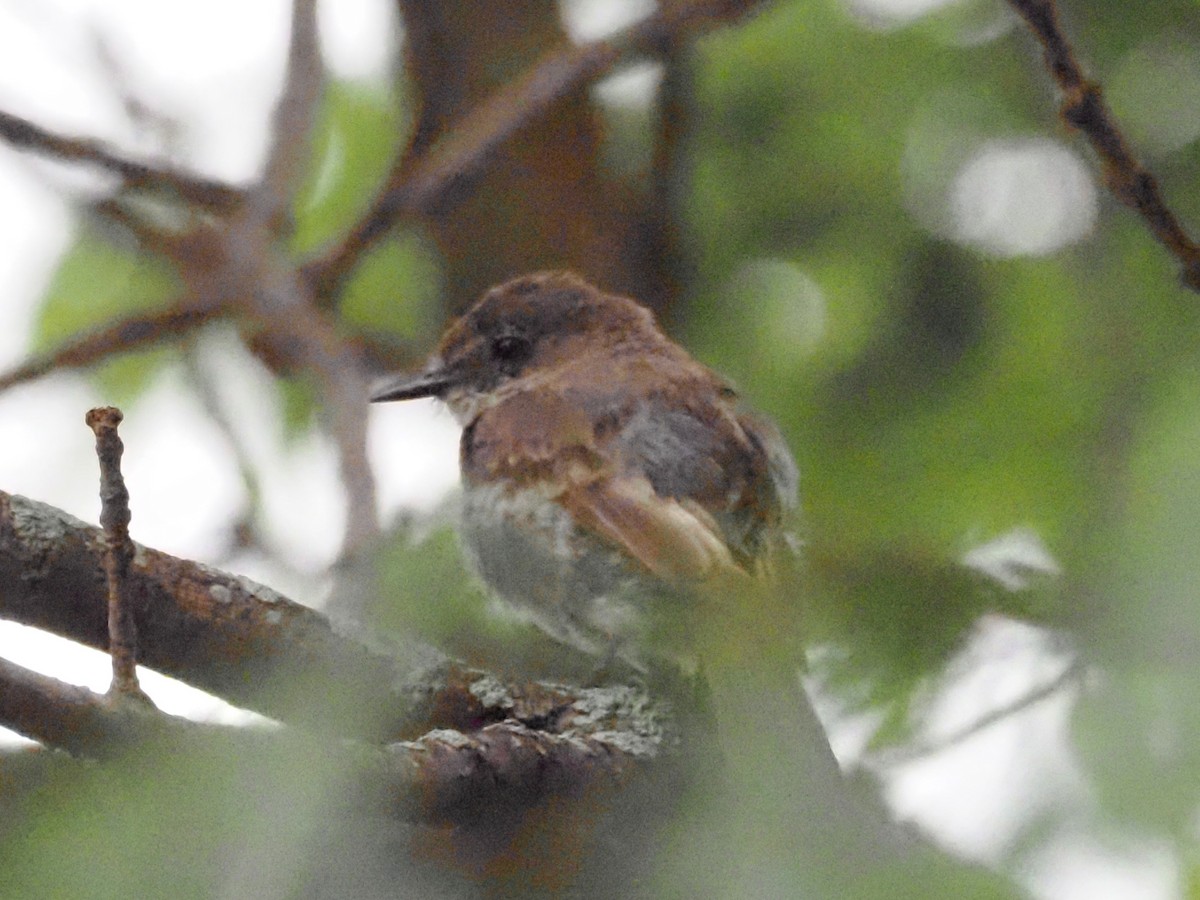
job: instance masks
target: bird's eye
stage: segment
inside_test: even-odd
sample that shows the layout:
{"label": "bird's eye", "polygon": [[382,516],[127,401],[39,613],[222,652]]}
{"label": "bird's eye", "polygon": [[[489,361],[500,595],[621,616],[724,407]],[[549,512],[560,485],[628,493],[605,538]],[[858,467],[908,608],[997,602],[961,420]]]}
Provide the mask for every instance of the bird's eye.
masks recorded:
{"label": "bird's eye", "polygon": [[491,345],[491,352],[494,358],[506,366],[513,367],[519,365],[529,357],[531,350],[531,343],[523,337],[516,335],[502,335],[494,340]]}

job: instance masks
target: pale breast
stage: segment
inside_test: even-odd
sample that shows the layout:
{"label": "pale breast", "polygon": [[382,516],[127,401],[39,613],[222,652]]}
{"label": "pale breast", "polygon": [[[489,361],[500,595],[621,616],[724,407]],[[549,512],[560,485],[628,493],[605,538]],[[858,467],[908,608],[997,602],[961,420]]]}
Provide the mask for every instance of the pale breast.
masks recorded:
{"label": "pale breast", "polygon": [[[462,536],[466,553],[474,570],[505,607],[532,621],[554,638],[598,658],[642,643],[649,624],[645,613],[652,594],[662,593],[658,586],[635,570],[623,554],[576,528],[568,512],[537,490],[514,490],[507,484],[476,485],[464,485]],[[627,661],[640,667],[640,662],[626,656]]]}

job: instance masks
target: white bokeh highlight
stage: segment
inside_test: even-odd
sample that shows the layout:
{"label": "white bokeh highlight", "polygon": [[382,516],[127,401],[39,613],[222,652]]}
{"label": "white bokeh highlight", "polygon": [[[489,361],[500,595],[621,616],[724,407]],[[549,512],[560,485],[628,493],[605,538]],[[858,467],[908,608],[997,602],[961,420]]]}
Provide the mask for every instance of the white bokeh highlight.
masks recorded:
{"label": "white bokeh highlight", "polygon": [[960,170],[949,193],[954,235],[961,241],[996,256],[1007,257],[1046,255],[1075,243],[1091,233],[1098,215],[1098,194],[1089,169],[1075,153],[1053,140],[1037,138],[1014,141],[994,141],[984,144]]}
{"label": "white bokeh highlight", "polygon": [[843,0],[843,4],[849,13],[856,18],[878,27],[897,27],[907,24],[941,9],[955,4],[959,0]]}

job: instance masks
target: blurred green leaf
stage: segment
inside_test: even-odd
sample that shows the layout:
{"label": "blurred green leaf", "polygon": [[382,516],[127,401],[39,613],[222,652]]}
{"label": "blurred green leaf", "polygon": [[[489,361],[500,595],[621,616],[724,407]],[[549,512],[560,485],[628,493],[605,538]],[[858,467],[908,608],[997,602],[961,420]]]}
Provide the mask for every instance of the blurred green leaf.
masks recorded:
{"label": "blurred green leaf", "polygon": [[377,604],[368,613],[368,620],[378,628],[434,645],[446,654],[474,665],[517,678],[546,677],[583,683],[596,674],[599,663],[547,637],[532,625],[491,602],[466,564],[455,528],[448,522],[446,509],[424,524],[408,523],[395,531],[377,556],[380,590]]}
{"label": "blurred green leaf", "polygon": [[281,417],[284,437],[290,440],[296,439],[307,433],[313,424],[317,411],[319,398],[315,387],[310,379],[305,377],[288,377],[276,379],[276,385],[281,401]]}
{"label": "blurred green leaf", "polygon": [[1166,833],[1180,840],[1194,840],[1195,807],[1200,796],[1200,749],[1193,738],[1200,728],[1200,696],[1192,669],[1165,667],[1110,668],[1103,686],[1084,697],[1076,708],[1072,723],[1076,746],[1102,807],[1111,820],[1157,833]]}
{"label": "blurred green leaf", "polygon": [[438,319],[441,313],[438,271],[432,249],[414,232],[401,232],[372,248],[359,263],[344,290],[339,308],[343,321],[352,326],[367,330],[382,330],[394,335],[409,337],[427,337],[431,342],[442,323]]}
{"label": "blurred green leaf", "polygon": [[365,211],[387,176],[400,143],[402,119],[395,96],[377,85],[353,81],[332,81],[326,86],[319,118],[314,131],[312,162],[309,176],[297,195],[294,207],[295,223],[292,245],[297,254],[307,254],[326,242],[340,237]]}
{"label": "blurred green leaf", "polygon": [[[166,306],[181,292],[181,286],[172,268],[164,261],[116,243],[114,235],[106,233],[94,224],[85,222],[72,245],[63,256],[35,315],[32,338],[34,350],[44,352],[116,319]],[[95,373],[110,403],[127,404],[144,390],[170,355],[163,351],[151,350],[115,357],[97,368]]]}

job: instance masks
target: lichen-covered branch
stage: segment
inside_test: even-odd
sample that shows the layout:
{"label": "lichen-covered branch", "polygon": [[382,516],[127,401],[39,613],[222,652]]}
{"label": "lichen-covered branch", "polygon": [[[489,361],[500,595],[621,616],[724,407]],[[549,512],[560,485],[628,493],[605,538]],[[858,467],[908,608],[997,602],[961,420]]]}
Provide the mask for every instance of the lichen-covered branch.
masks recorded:
{"label": "lichen-covered branch", "polygon": [[[250,580],[135,544],[127,579],[139,632],[139,662],[264,715],[327,733],[387,740],[415,737],[433,728],[477,729],[507,719],[530,723],[550,723],[560,732],[583,729],[624,733],[655,746],[668,731],[666,713],[637,688],[576,689],[544,685],[508,686],[485,673],[458,666],[423,646],[383,649],[335,628],[326,617]],[[0,616],[103,650],[108,648],[103,532],[44,504],[0,491]]]}
{"label": "lichen-covered branch", "polygon": [[469,823],[500,809],[513,816],[556,796],[579,796],[587,791],[620,789],[647,766],[671,766],[668,757],[649,744],[629,743],[610,733],[553,733],[510,720],[487,725],[471,735],[446,729],[429,732],[417,739],[376,747],[363,744],[340,745],[290,729],[265,731],[193,722],[144,706],[112,702],[110,698],[29,670],[0,658],[0,722],[47,746],[83,757],[103,760],[153,742],[173,748],[185,766],[194,753],[219,753],[232,762],[240,756],[285,753],[290,745],[304,745],[307,758],[319,760],[328,770],[325,777],[352,781],[363,799],[409,821],[442,824]]}

